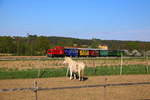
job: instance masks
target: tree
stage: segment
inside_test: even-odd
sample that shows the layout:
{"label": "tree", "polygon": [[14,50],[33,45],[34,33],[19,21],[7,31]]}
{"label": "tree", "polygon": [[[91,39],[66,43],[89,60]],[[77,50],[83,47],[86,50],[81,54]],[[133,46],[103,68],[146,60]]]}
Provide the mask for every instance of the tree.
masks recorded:
{"label": "tree", "polygon": [[44,55],[48,52],[47,51],[50,47],[50,42],[48,38],[43,36],[41,36],[37,38],[36,49],[36,54],[39,55]]}
{"label": "tree", "polygon": [[98,39],[92,39],[92,42],[90,47],[93,48],[98,48],[99,44],[100,46],[100,41],[99,43]]}
{"label": "tree", "polygon": [[0,37],[0,52],[3,53],[14,53],[16,48],[15,47],[14,39],[12,37],[6,36],[2,36],[4,37]]}

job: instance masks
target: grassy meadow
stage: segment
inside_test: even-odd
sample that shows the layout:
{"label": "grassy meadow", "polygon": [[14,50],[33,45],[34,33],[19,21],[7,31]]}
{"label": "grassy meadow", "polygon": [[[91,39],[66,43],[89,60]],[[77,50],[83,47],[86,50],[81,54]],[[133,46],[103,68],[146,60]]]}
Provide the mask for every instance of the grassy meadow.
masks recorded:
{"label": "grassy meadow", "polygon": [[[34,59],[31,59],[26,57],[22,58],[23,57],[18,57],[17,59],[13,57],[13,60],[11,59],[0,60],[0,79],[9,79],[28,78],[39,78],[58,77],[64,77],[66,74],[66,67],[68,66],[63,64],[64,59],[62,58],[52,58],[54,59],[48,58],[43,58],[34,57]],[[74,58],[74,60],[83,62],[86,64],[85,75],[88,76],[109,75],[119,75],[120,73],[120,67],[121,63],[120,61],[120,57],[109,58],[107,57],[103,57],[101,58]],[[130,58],[123,58],[123,70],[122,74],[124,75],[133,74],[149,74],[150,72],[150,59],[140,58],[132,58],[128,57]]]}
{"label": "grassy meadow", "polygon": [[[11,79],[28,78],[40,78],[57,77],[64,77],[66,74],[66,68],[52,68],[36,69],[25,69],[21,70],[15,69],[9,69],[1,68],[0,71],[0,79]],[[86,67],[85,72],[85,76],[90,76],[107,75],[119,75],[120,73],[120,67],[118,66],[99,66],[95,67]],[[143,65],[130,65],[126,66],[123,66],[123,70],[122,74],[124,75],[135,74],[149,74],[150,72],[150,66],[147,66],[147,67]]]}

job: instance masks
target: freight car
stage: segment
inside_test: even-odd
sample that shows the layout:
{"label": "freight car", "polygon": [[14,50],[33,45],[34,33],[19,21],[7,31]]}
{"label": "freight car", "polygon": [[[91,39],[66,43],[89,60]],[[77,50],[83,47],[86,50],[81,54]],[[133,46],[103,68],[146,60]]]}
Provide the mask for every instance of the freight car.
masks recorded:
{"label": "freight car", "polygon": [[107,57],[108,55],[108,50],[100,50],[99,53],[100,57]]}
{"label": "freight car", "polygon": [[99,57],[100,56],[99,51],[98,49],[89,49],[89,56],[92,57]]}
{"label": "freight car", "polygon": [[63,57],[67,56],[72,57],[108,57],[106,56],[111,57],[117,57],[121,56],[121,54],[125,53],[121,50],[103,50],[99,49],[83,48],[67,48],[69,47],[65,48],[60,46],[57,46],[53,49],[48,49],[47,52],[47,56],[50,57]]}
{"label": "freight car", "polygon": [[65,56],[78,57],[78,54],[79,52],[77,48],[65,48],[64,50]]}
{"label": "freight car", "polygon": [[111,57],[116,57],[114,56],[119,57],[120,57],[122,53],[123,56],[124,52],[120,50],[108,50],[108,56]]}
{"label": "freight car", "polygon": [[81,48],[78,49],[79,53],[78,56],[81,57],[86,57],[90,56],[89,53],[89,49]]}

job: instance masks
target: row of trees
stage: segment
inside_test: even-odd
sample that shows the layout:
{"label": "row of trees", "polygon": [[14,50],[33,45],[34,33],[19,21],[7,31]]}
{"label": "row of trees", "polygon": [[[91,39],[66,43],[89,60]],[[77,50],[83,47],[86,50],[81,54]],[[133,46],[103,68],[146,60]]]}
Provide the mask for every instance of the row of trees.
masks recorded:
{"label": "row of trees", "polygon": [[26,56],[31,55],[29,56],[36,55],[45,55],[47,51],[48,48],[49,50],[50,46],[50,40],[46,37],[42,36],[38,37],[35,35],[30,35],[27,37],[18,37],[2,36],[0,38],[0,53],[10,53],[14,55],[28,55]]}
{"label": "row of trees", "polygon": [[89,48],[97,48],[100,44],[104,45],[102,44],[108,45],[109,49],[125,49],[131,51],[136,49],[137,50],[141,52],[150,50],[150,42],[146,42],[132,41],[125,41],[109,40],[91,39],[92,40],[86,39],[77,39],[73,38],[59,37],[48,37],[44,36],[30,35],[26,36],[28,37],[24,37],[14,36],[15,37],[7,36],[0,36],[0,53],[7,53],[15,55],[24,55],[29,56],[42,55],[46,55],[47,49],[52,48],[53,48],[56,46],[73,46]]}

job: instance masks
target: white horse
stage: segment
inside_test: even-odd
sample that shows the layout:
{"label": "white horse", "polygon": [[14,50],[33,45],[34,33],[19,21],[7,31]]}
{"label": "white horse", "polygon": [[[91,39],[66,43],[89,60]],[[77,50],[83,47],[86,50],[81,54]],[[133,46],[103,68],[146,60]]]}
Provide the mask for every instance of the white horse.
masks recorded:
{"label": "white horse", "polygon": [[84,76],[84,74],[85,64],[82,62],[78,62],[71,59],[71,57],[65,57],[64,64],[68,64],[68,66],[66,76],[68,75],[68,71],[70,70],[70,79],[72,79],[72,75],[74,75],[75,80],[76,78],[76,74],[74,73],[78,73],[79,79],[79,80],[83,80]]}

